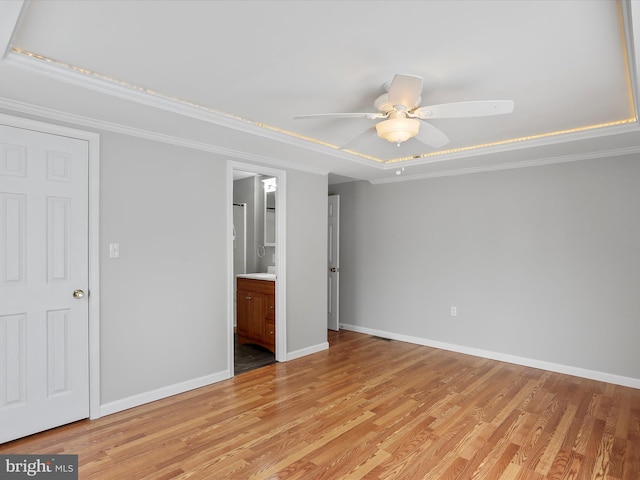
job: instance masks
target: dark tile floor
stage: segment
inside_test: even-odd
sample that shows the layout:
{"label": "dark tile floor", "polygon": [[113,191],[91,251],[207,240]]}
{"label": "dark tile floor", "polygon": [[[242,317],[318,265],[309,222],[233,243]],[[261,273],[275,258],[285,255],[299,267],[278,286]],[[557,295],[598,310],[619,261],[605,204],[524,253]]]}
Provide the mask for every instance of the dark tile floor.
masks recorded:
{"label": "dark tile floor", "polygon": [[246,344],[239,344],[235,335],[234,360],[234,373],[235,375],[268,365],[275,363],[275,355],[268,350],[258,345]]}

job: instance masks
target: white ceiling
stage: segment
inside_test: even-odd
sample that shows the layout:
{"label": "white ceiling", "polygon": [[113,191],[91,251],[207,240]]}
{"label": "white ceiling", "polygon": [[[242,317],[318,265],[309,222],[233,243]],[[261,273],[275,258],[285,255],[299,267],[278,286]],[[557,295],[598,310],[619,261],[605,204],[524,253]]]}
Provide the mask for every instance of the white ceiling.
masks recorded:
{"label": "white ceiling", "polygon": [[[640,131],[636,117],[636,64],[632,20],[640,8],[635,2],[606,0],[388,1],[103,1],[0,1],[0,82],[0,109],[172,142],[218,153],[226,158],[332,174],[332,182],[344,177],[383,182],[640,152]],[[376,122],[365,119],[294,120],[294,115],[331,112],[375,112],[373,102],[397,72],[424,77],[422,105],[473,100],[514,100],[514,113],[495,117],[431,120],[452,142],[437,150],[411,139],[398,147],[374,136],[343,152],[338,148]]]}

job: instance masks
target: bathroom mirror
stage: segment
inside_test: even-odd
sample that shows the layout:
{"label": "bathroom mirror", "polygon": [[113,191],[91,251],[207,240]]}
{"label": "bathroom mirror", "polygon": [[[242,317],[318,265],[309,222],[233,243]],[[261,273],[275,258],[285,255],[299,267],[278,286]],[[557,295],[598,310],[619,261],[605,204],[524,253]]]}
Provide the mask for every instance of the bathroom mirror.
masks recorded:
{"label": "bathroom mirror", "polygon": [[275,178],[273,179],[268,179],[274,182],[270,184],[265,181],[264,198],[264,246],[275,246],[276,242],[275,226],[276,210],[276,203]]}

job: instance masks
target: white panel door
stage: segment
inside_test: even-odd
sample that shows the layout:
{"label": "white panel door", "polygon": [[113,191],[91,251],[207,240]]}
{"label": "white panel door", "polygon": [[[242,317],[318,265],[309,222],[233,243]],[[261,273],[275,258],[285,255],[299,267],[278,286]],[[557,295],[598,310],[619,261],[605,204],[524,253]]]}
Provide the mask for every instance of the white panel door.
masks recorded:
{"label": "white panel door", "polygon": [[88,301],[88,141],[80,140],[0,125],[0,443],[84,418],[89,416]]}
{"label": "white panel door", "polygon": [[328,310],[327,317],[328,329],[339,331],[339,204],[339,195],[332,195],[328,197]]}

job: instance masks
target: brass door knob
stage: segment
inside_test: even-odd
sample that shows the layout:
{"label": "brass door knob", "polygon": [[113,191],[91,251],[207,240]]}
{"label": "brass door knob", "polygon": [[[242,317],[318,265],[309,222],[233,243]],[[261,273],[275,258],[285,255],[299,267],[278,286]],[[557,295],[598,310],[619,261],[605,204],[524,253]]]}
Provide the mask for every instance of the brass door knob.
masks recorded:
{"label": "brass door knob", "polygon": [[85,292],[82,290],[78,289],[73,292],[73,297],[77,299],[80,299],[84,297],[85,296]]}

